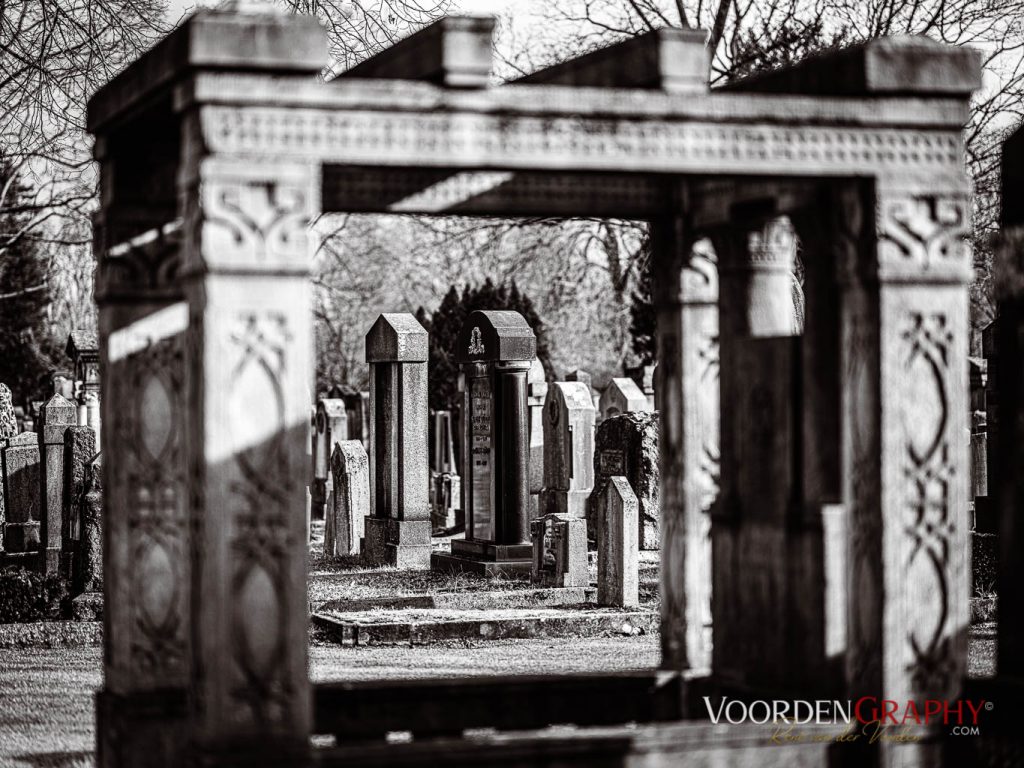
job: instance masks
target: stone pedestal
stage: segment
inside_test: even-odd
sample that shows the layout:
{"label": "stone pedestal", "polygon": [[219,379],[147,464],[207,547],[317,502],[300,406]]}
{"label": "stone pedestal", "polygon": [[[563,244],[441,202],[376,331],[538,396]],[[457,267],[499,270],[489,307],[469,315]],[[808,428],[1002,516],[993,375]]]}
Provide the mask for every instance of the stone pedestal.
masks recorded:
{"label": "stone pedestal", "polygon": [[366,357],[371,373],[371,444],[370,459],[372,516],[366,519],[363,557],[368,564],[391,565],[406,568],[428,568],[430,564],[430,524],[428,448],[427,333],[411,314],[381,314],[366,336]]}
{"label": "stone pedestal", "polygon": [[529,468],[527,380],[530,363],[535,357],[535,336],[520,313],[509,311],[475,311],[467,319],[457,340],[456,359],[462,364],[466,380],[466,404],[463,412],[470,414],[469,435],[469,454],[464,476],[466,507],[466,540],[453,540],[451,554],[438,553],[432,556],[432,568],[446,570],[467,570],[480,573],[529,573],[532,567],[532,547],[530,543]]}
{"label": "stone pedestal", "polygon": [[639,507],[637,499],[625,477],[613,475],[605,485],[597,504],[598,600],[598,604],[622,607],[635,607],[639,605],[638,550],[638,527]]}
{"label": "stone pedestal", "polygon": [[41,503],[40,522],[40,533],[43,552],[43,569],[46,574],[59,573],[60,567],[64,506],[64,435],[68,428],[77,424],[77,414],[75,405],[60,394],[54,394],[41,410],[39,438],[40,462],[40,499]]}

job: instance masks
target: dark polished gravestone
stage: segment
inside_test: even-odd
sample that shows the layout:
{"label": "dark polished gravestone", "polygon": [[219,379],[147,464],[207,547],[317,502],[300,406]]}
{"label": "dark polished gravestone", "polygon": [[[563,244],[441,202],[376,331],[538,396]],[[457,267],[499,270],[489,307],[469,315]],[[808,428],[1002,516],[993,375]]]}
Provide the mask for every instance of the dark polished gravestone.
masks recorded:
{"label": "dark polished gravestone", "polygon": [[457,339],[456,360],[462,365],[467,382],[465,412],[470,414],[469,439],[470,460],[466,464],[466,540],[453,540],[451,553],[433,553],[432,568],[440,570],[463,570],[485,574],[514,573],[527,574],[531,571],[533,552],[530,537],[530,507],[527,381],[530,366],[536,355],[536,338],[522,315],[513,311],[474,311],[467,319]]}

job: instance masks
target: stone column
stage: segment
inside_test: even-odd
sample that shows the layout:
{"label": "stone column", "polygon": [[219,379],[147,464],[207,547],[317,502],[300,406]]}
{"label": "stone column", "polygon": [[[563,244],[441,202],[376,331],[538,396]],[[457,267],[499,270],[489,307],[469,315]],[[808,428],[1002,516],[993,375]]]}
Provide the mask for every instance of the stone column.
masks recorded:
{"label": "stone column", "polygon": [[902,179],[881,180],[875,186],[850,184],[838,190],[836,235],[842,250],[840,277],[842,288],[843,493],[849,510],[850,582],[848,676],[851,697],[869,695],[895,700],[956,699],[965,672],[970,586],[968,519],[968,285],[972,274],[970,249],[962,239],[969,231],[971,210],[965,184],[947,180],[924,189],[906,185]]}
{"label": "stone column", "polygon": [[786,633],[788,590],[788,533],[799,488],[799,404],[796,399],[800,360],[791,279],[796,253],[796,235],[788,218],[769,215],[733,214],[727,228],[716,233],[714,242],[720,260],[721,488],[712,518],[713,582],[713,637],[712,671],[716,677],[746,685],[784,688],[787,682],[787,660],[793,652]]}
{"label": "stone column", "polygon": [[[182,271],[190,313],[187,370],[192,401],[188,431],[195,579],[192,610],[195,664],[192,669],[190,720],[199,760],[259,758],[278,765],[306,764],[313,710],[307,667],[307,531],[303,513],[313,346],[310,271],[312,249],[307,227],[320,210],[319,168],[316,164],[256,162],[249,158],[205,157],[199,142],[184,149],[189,162],[179,179],[186,223]],[[200,135],[201,123],[187,137]]]}
{"label": "stone column", "polygon": [[406,568],[428,568],[430,563],[430,525],[428,435],[428,383],[427,378],[428,334],[410,313],[381,314],[366,336],[366,360],[370,365],[371,450],[370,457],[372,516],[366,519],[364,556],[368,563]]}
{"label": "stone column", "polygon": [[503,491],[495,499],[495,543],[503,545],[531,544],[529,493],[529,452],[523,449],[528,445],[527,379],[530,363],[521,361],[494,363],[494,395],[499,423],[494,424],[498,430],[494,445],[495,485]]}
{"label": "stone column", "polygon": [[709,509],[717,493],[719,454],[718,302],[718,268],[716,258],[707,241],[696,242],[682,218],[664,218],[652,222],[654,304],[657,321],[658,364],[655,371],[660,418],[661,488],[661,620],[662,664],[666,669],[711,669],[711,557]]}
{"label": "stone column", "polygon": [[59,394],[54,394],[41,409],[39,436],[40,460],[41,541],[43,552],[43,567],[46,574],[55,574],[59,571],[62,539],[62,520],[64,509],[64,434],[68,428],[76,424],[77,416],[75,405]]}
{"label": "stone column", "polygon": [[555,382],[550,386],[544,410],[545,483],[541,496],[541,514],[565,514],[573,518],[585,518],[587,501],[594,485],[594,408],[589,387],[583,382]]}
{"label": "stone column", "polygon": [[[123,768],[143,764],[172,768],[184,762],[185,701],[191,657],[191,571],[185,436],[187,406],[185,378],[185,336],[189,314],[175,276],[180,260],[179,228],[168,224],[123,244],[115,241],[99,247],[96,286],[99,309],[100,361],[105,394],[101,401],[105,454],[102,464],[102,525],[90,531],[103,536],[104,687],[97,695],[97,763],[103,768]],[[104,213],[100,221],[116,222],[117,209]],[[102,227],[99,237],[111,227]]]}

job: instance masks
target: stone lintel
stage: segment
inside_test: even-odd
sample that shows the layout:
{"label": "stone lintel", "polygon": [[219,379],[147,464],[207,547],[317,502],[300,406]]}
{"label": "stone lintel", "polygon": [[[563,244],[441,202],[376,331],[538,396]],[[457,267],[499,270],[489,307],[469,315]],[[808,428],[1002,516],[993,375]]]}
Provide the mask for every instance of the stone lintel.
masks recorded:
{"label": "stone lintel", "polygon": [[478,310],[471,313],[463,325],[456,343],[456,359],[457,363],[524,361],[532,361],[536,356],[536,338],[529,325],[520,313],[513,311]]}
{"label": "stone lintel", "polygon": [[366,335],[366,363],[397,362],[426,362],[428,358],[428,333],[411,313],[382,313],[378,318]]}
{"label": "stone lintel", "polygon": [[835,96],[888,96],[901,95],[969,97],[972,92],[981,86],[981,53],[973,48],[946,45],[922,36],[895,36],[873,40],[843,49],[821,53],[792,66],[775,71],[748,77],[723,86],[722,90],[788,94],[815,94]]}
{"label": "stone lintel", "polygon": [[708,90],[709,54],[705,43],[708,32],[701,30],[664,28],[602,48],[518,79],[516,83],[562,85],[582,87],[659,89],[668,92],[698,92]]}
{"label": "stone lintel", "polygon": [[444,86],[465,88],[486,87],[489,81],[492,65],[494,18],[481,16],[449,16],[441,19],[341,74],[342,78],[390,79],[426,81]]}
{"label": "stone lintel", "polygon": [[326,34],[314,17],[301,15],[247,14],[200,9],[180,26],[99,90],[88,102],[87,130],[95,133],[161,92],[167,92],[169,87],[191,71],[203,69],[243,71],[268,71],[280,74],[309,74],[311,79],[328,63]]}

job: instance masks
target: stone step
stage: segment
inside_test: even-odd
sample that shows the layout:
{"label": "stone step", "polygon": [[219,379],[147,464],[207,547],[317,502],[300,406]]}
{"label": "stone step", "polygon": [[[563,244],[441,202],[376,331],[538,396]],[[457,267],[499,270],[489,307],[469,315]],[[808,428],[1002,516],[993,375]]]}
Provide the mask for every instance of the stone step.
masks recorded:
{"label": "stone step", "polygon": [[329,640],[346,646],[399,645],[417,646],[448,641],[479,641],[536,638],[594,637],[609,634],[641,634],[657,631],[659,618],[657,613],[649,611],[624,611],[612,608],[509,608],[490,610],[433,610],[405,609],[385,611],[341,612],[317,612],[311,618],[313,625],[323,630]]}
{"label": "stone step", "polygon": [[367,611],[375,609],[446,609],[456,610],[518,608],[536,608],[594,603],[596,596],[596,587],[576,587],[572,588],[545,588],[514,590],[443,592],[430,594],[383,596],[358,599],[329,600],[313,604],[311,612],[344,612]]}

